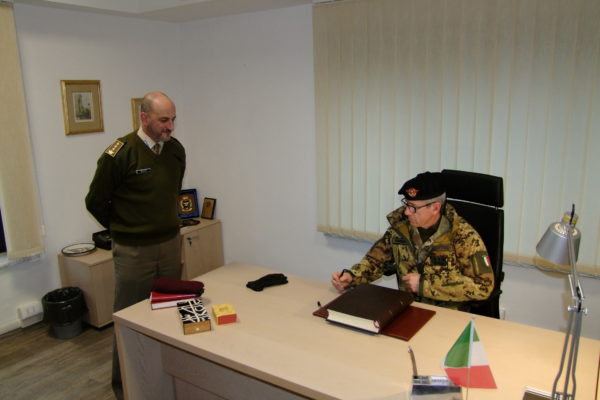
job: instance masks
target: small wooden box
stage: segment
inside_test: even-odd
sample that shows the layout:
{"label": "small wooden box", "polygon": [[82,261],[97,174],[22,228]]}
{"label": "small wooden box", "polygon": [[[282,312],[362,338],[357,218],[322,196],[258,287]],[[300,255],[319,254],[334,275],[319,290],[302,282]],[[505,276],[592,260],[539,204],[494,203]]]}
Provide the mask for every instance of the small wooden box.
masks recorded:
{"label": "small wooden box", "polygon": [[211,330],[211,323],[209,315],[200,298],[197,298],[192,300],[180,302],[177,305],[178,311],[182,322],[184,334],[192,334]]}
{"label": "small wooden box", "polygon": [[237,320],[237,315],[235,310],[231,304],[224,303],[211,307],[217,324],[220,325],[231,323],[235,323]]}

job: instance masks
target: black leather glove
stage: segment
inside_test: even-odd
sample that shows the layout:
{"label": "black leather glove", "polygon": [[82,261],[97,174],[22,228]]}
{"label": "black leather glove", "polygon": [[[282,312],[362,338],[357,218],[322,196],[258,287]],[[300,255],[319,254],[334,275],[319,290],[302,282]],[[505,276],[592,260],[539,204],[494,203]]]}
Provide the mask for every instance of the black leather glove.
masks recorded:
{"label": "black leather glove", "polygon": [[247,287],[255,291],[262,291],[266,287],[285,284],[288,283],[287,277],[280,273],[274,273],[272,274],[268,274],[255,281],[251,281],[246,284]]}

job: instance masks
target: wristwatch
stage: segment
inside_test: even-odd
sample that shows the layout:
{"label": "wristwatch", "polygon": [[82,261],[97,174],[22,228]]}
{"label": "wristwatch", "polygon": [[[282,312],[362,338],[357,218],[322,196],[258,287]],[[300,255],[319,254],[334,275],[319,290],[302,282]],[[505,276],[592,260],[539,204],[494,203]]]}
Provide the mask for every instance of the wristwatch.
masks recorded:
{"label": "wristwatch", "polygon": [[347,269],[343,269],[340,274],[340,278],[341,278],[343,274],[347,272],[348,273],[354,278],[355,276],[353,272],[351,270]]}

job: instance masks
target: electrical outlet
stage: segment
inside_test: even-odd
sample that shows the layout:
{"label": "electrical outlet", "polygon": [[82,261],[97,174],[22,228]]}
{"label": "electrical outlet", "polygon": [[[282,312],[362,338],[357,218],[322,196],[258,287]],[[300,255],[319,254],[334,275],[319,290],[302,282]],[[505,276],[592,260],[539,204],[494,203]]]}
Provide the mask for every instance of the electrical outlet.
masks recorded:
{"label": "electrical outlet", "polygon": [[18,307],[17,311],[20,319],[23,320],[27,319],[42,313],[42,304],[39,302],[32,302],[25,304]]}

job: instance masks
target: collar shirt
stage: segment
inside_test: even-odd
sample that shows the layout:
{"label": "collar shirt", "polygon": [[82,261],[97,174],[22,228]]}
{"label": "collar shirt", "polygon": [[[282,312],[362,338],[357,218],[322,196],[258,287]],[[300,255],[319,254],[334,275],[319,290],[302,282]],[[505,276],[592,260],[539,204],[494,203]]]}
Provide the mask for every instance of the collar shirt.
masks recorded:
{"label": "collar shirt", "polygon": [[159,142],[156,142],[149,137],[143,130],[140,126],[137,132],[138,137],[147,145],[149,149],[153,150],[153,147],[157,144],[160,146],[160,150],[162,150],[162,146],[163,144]]}

